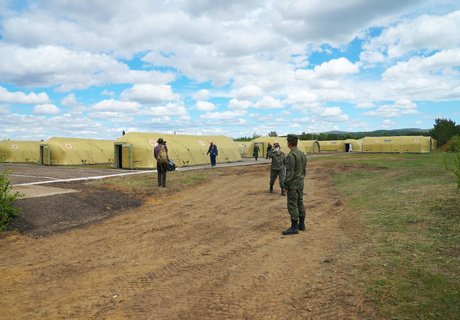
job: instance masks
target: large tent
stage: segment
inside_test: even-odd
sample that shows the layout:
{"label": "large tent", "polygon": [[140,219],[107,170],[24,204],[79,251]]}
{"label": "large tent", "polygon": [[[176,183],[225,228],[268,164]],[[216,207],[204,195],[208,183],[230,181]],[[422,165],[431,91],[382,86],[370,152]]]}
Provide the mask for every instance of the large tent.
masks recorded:
{"label": "large tent", "polygon": [[211,141],[218,147],[218,152],[217,163],[224,163],[242,161],[238,144],[228,137],[224,136],[200,136],[172,134],[131,132],[121,137],[115,142],[114,167],[118,168],[133,169],[151,169],[156,167],[156,161],[153,157],[153,149],[157,143],[158,138],[163,138],[166,142],[168,149],[169,157],[173,159],[177,167],[200,165],[211,163],[207,152]]}
{"label": "large tent", "polygon": [[40,154],[40,141],[28,141],[6,140],[2,140],[0,143],[0,159],[6,162],[15,163],[38,163]]}
{"label": "large tent", "polygon": [[[256,138],[250,142],[247,146],[247,156],[252,158],[253,154],[254,146],[257,144],[259,147],[259,157],[266,157],[268,142],[272,145],[275,143],[279,143],[282,151],[286,154],[290,151],[287,146],[287,137],[268,137],[264,136]],[[307,153],[316,153],[320,152],[320,146],[317,140],[298,140],[298,148],[303,151]]]}
{"label": "large tent", "polygon": [[387,137],[366,137],[362,139],[362,152],[378,152],[401,153],[429,153],[436,148],[436,141],[430,137],[420,136],[391,136]]}
{"label": "large tent", "polygon": [[343,140],[325,140],[321,141],[318,141],[320,145],[321,152],[330,151],[338,152],[342,152],[346,151],[345,141]]}
{"label": "large tent", "polygon": [[40,163],[44,165],[83,165],[106,164],[113,164],[114,146],[114,141],[110,140],[85,139],[75,138],[70,138],[54,137],[40,144]]}

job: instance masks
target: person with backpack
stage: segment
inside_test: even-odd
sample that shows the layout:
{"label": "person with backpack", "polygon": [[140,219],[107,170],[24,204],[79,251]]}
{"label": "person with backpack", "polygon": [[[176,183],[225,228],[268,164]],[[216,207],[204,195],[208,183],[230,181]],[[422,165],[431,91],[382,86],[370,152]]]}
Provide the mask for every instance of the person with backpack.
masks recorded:
{"label": "person with backpack", "polygon": [[166,141],[165,141],[161,138],[157,139],[157,144],[154,148],[154,152],[153,153],[157,163],[157,167],[158,185],[160,187],[166,187],[166,176],[169,157],[168,156],[168,150],[166,145]]}
{"label": "person with backpack", "polygon": [[218,150],[216,145],[212,142],[210,142],[210,145],[207,154],[211,155],[210,156],[210,160],[212,167],[216,166],[216,158],[218,155]]}

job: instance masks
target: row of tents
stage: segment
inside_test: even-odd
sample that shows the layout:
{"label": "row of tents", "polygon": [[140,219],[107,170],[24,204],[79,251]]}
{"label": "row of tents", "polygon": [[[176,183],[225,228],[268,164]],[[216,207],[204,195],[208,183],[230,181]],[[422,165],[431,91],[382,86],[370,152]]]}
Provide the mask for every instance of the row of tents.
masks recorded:
{"label": "row of tents", "polygon": [[[245,143],[239,143],[226,136],[199,136],[152,133],[140,133],[132,132],[122,136],[115,141],[111,140],[86,139],[53,137],[46,141],[22,141],[4,140],[0,141],[0,156],[5,162],[18,163],[37,163],[43,165],[86,165],[103,164],[110,165],[115,168],[132,169],[150,169],[157,166],[152,154],[159,137],[163,138],[168,146],[169,154],[178,167],[208,164],[210,159],[207,153],[210,142],[216,143],[219,151],[217,162],[222,163],[242,161],[246,157],[252,157],[255,144],[259,146],[260,156],[266,155],[268,144],[279,143],[283,151],[288,152],[286,137],[260,137]],[[298,147],[307,154],[323,152],[367,152],[428,153],[436,148],[436,141],[428,137],[420,136],[416,137],[368,137],[358,140],[353,139],[333,141],[300,140]]]}

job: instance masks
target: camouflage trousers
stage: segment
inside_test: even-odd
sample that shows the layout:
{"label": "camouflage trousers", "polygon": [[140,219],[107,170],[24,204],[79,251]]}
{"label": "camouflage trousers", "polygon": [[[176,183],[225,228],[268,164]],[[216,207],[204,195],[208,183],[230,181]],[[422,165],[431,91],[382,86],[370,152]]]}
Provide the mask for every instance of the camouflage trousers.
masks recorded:
{"label": "camouflage trousers", "polygon": [[279,185],[282,190],[284,186],[284,179],[285,177],[284,170],[277,170],[271,169],[270,176],[270,185],[272,188],[278,176],[279,178]]}
{"label": "camouflage trousers", "polygon": [[288,189],[287,196],[287,204],[289,213],[292,220],[298,220],[300,216],[301,217],[304,217],[306,213],[305,208],[303,202],[303,188],[301,189]]}

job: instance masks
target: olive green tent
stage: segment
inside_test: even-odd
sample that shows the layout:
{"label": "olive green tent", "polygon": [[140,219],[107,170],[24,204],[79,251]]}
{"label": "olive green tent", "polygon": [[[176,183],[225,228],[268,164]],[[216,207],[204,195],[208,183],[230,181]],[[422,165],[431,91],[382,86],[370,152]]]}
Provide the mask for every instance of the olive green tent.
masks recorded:
{"label": "olive green tent", "polygon": [[[279,143],[282,151],[286,154],[290,151],[287,145],[287,137],[258,137],[253,140],[248,144],[247,151],[247,156],[252,158],[253,154],[254,146],[257,144],[259,147],[259,157],[264,158],[266,157],[268,142],[272,145],[275,143]],[[320,146],[317,140],[298,140],[298,148],[303,151],[307,153],[316,153],[320,152]]]}
{"label": "olive green tent", "polygon": [[115,143],[114,158],[114,167],[118,168],[133,169],[150,169],[156,167],[156,161],[153,156],[153,149],[156,145],[159,138],[163,138],[166,142],[168,149],[169,156],[175,163],[177,167],[200,165],[211,163],[207,152],[211,141],[217,146],[218,150],[217,163],[224,163],[242,161],[238,144],[228,137],[224,136],[200,136],[171,134],[131,132],[119,138]]}
{"label": "olive green tent", "polygon": [[17,163],[38,163],[39,159],[40,141],[28,141],[6,140],[2,140],[0,143],[0,159],[6,162]]}
{"label": "olive green tent", "polygon": [[363,152],[378,152],[401,153],[429,153],[436,148],[436,141],[430,137],[420,136],[391,136],[387,137],[366,137],[362,139],[363,143]]}
{"label": "olive green tent", "polygon": [[105,164],[113,164],[113,159],[114,141],[108,140],[70,138],[54,137],[40,144],[40,163],[44,165],[82,165]]}
{"label": "olive green tent", "polygon": [[345,141],[343,140],[322,140],[324,141],[319,141],[321,152],[331,151],[338,152],[344,152],[345,150]]}

